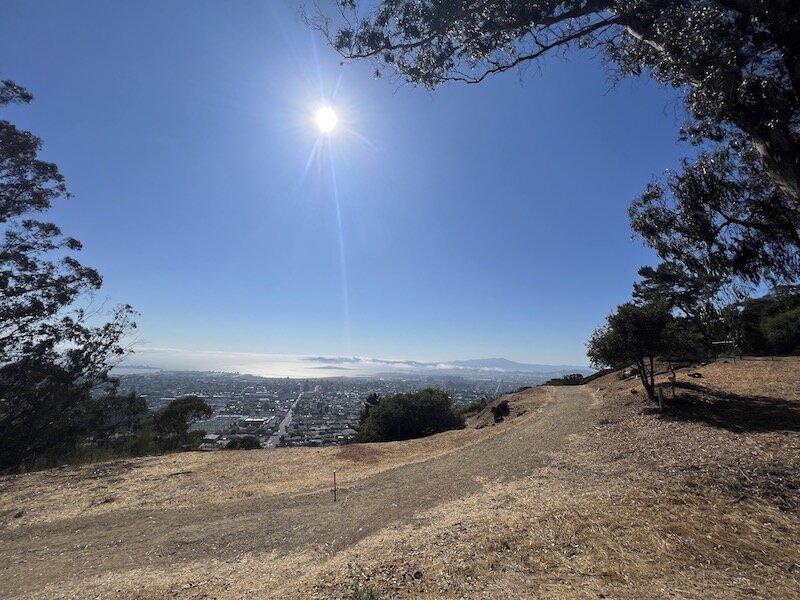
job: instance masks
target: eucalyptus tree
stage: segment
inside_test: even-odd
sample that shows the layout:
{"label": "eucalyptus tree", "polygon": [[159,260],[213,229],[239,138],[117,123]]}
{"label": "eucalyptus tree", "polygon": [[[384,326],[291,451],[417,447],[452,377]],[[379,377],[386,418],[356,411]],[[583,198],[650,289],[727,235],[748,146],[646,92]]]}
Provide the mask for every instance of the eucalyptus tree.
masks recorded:
{"label": "eucalyptus tree", "polygon": [[692,274],[695,280],[707,283],[715,280],[720,283],[742,281],[754,283],[765,280],[775,283],[792,281],[800,276],[800,203],[785,193],[768,175],[753,145],[740,135],[702,155],[694,161],[684,160],[683,171],[670,173],[665,181],[653,181],[643,194],[632,203],[629,210],[632,229],[666,261]]}
{"label": "eucalyptus tree", "polygon": [[[619,77],[647,74],[682,91],[690,117],[681,136],[702,148],[700,160],[687,162],[665,182],[654,182],[631,209],[634,229],[667,260],[686,263],[687,268],[696,268],[692,260],[710,263],[705,268],[750,280],[789,280],[796,276],[800,203],[800,12],[796,0],[382,0],[365,17],[354,0],[334,0],[339,9],[337,16],[318,10],[306,17],[311,25],[324,33],[334,48],[348,59],[374,59],[378,76],[388,68],[406,82],[431,88],[452,80],[477,84],[490,75],[527,66],[547,55],[574,48],[603,53]],[[716,178],[707,195],[678,192],[679,188],[694,185],[709,174]],[[659,231],[647,230],[646,220],[659,216]],[[733,189],[740,185],[757,189],[752,195]],[[687,240],[689,252],[679,245]],[[717,234],[721,242],[708,241]]]}
{"label": "eucalyptus tree", "polygon": [[[96,313],[78,305],[79,299],[99,289],[102,279],[96,270],[81,264],[74,255],[82,248],[79,240],[63,235],[58,225],[34,217],[50,208],[53,202],[70,197],[64,179],[55,164],[40,159],[41,142],[37,137],[0,118],[0,307],[0,453],[3,457],[0,467],[31,466],[42,454],[51,454],[72,444],[87,427],[87,405],[100,387],[113,394],[114,383],[108,374],[112,361],[125,353],[121,338],[133,327],[131,307],[124,305],[114,309],[108,322],[100,322]],[[2,81],[0,85],[0,107],[13,103],[29,103],[33,98],[27,90],[11,81]]]}
{"label": "eucalyptus tree", "polygon": [[681,265],[673,262],[663,262],[656,267],[646,266],[639,269],[638,273],[641,279],[633,284],[633,302],[640,306],[661,302],[689,321],[696,329],[709,351],[713,349],[713,342],[724,336],[724,329],[721,317],[721,310],[724,304],[722,289],[726,283],[703,273],[691,272]]}
{"label": "eucalyptus tree", "polygon": [[356,0],[337,0],[342,19],[335,22],[318,11],[308,20],[325,33],[335,49],[348,58],[377,58],[379,71],[387,65],[408,82],[433,87],[447,81],[480,82],[490,75],[523,66],[545,55],[572,47],[602,51],[616,64],[621,74],[638,75],[647,71],[658,80],[686,90],[686,100],[696,120],[689,132],[700,138],[718,139],[727,125],[742,131],[751,139],[763,159],[766,170],[782,191],[796,200],[800,199],[800,125],[800,11],[793,0],[383,0],[367,17],[360,17]]}

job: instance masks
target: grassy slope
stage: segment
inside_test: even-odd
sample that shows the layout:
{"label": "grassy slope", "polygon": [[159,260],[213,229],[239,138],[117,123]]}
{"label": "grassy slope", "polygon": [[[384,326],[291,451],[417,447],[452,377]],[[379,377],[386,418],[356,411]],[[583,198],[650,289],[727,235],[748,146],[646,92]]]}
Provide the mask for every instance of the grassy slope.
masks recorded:
{"label": "grassy slope", "polygon": [[[68,597],[215,598],[243,597],[350,598],[355,584],[374,587],[384,598],[409,596],[454,598],[553,597],[800,597],[800,562],[795,545],[800,538],[800,360],[717,363],[680,373],[678,395],[665,416],[655,413],[634,382],[620,382],[610,375],[579,388],[541,388],[511,396],[512,414],[525,413],[508,422],[409,442],[336,448],[179,455],[44,472],[0,480],[0,591],[4,597]],[[343,481],[339,503],[331,503],[328,480],[335,468]],[[490,420],[479,414],[471,423],[484,426]]]}

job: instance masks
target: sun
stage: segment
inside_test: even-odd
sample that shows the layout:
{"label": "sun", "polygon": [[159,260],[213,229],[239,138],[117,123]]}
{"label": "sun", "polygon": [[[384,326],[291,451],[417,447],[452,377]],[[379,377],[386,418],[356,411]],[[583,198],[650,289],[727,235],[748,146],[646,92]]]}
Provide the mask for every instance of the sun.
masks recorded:
{"label": "sun", "polygon": [[316,111],[315,120],[321,132],[326,134],[332,132],[335,128],[338,122],[338,118],[334,110],[329,106],[322,106]]}

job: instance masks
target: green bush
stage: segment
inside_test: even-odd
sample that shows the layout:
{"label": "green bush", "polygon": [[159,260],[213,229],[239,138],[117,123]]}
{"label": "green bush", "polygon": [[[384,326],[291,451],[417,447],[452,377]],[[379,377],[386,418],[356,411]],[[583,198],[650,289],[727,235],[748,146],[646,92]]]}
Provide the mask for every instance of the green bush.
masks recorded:
{"label": "green bush", "polygon": [[784,286],[775,289],[763,297],[729,305],[724,312],[732,336],[741,352],[750,355],[800,355],[800,286]]}
{"label": "green bush", "polygon": [[580,385],[584,384],[584,376],[576,373],[576,374],[565,375],[565,376],[558,378],[553,378],[545,382],[543,385],[548,386],[561,386]]}
{"label": "green bush", "polygon": [[582,385],[584,385],[596,379],[614,371],[614,369],[602,369],[590,375],[586,376],[578,374],[571,374],[558,378],[554,378],[547,381],[541,385],[548,386]]}
{"label": "green bush", "polygon": [[384,398],[369,407],[358,432],[358,441],[365,442],[402,440],[423,437],[444,431],[463,427],[463,419],[453,408],[450,396],[444,391],[431,388],[412,393],[400,393]]}
{"label": "green bush", "polygon": [[487,404],[487,399],[488,398],[484,397],[479,399],[474,400],[468,404],[459,406],[454,409],[456,414],[459,416],[462,416],[471,413],[479,412],[485,408]]}
{"label": "green bush", "polygon": [[256,437],[252,436],[246,436],[239,438],[232,438],[224,449],[233,450],[239,449],[242,450],[247,450],[260,449],[261,447],[260,443]]}

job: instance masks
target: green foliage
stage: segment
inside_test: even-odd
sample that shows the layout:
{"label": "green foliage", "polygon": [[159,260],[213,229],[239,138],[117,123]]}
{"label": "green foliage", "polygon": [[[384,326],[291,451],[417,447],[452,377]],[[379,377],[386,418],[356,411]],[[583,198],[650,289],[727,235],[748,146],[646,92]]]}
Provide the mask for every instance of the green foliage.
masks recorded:
{"label": "green foliage", "polygon": [[471,402],[465,405],[462,405],[455,408],[454,411],[460,418],[467,414],[474,413],[478,412],[484,409],[487,405],[488,397],[482,397]]}
{"label": "green foliage", "polygon": [[174,400],[164,409],[153,416],[153,428],[160,446],[165,450],[173,450],[187,446],[194,447],[201,441],[202,434],[200,440],[192,439],[189,433],[189,426],[195,421],[213,416],[213,409],[201,398],[194,395],[188,395]]}
{"label": "green foliage", "polygon": [[702,272],[690,272],[686,267],[674,262],[663,262],[655,268],[648,266],[640,268],[638,273],[641,278],[634,286],[633,294],[634,302],[640,305],[663,302],[690,320],[702,337],[709,350],[712,348],[712,342],[725,336],[719,306],[719,294],[724,282]]}
{"label": "green foliage", "polygon": [[571,374],[558,378],[552,378],[541,385],[548,386],[560,386],[583,385],[587,384],[602,376],[614,371],[614,369],[602,369],[586,377],[580,374]]}
{"label": "green foliage", "polygon": [[377,405],[378,405],[383,398],[380,394],[376,393],[370,393],[365,400],[365,404],[360,413],[359,424],[357,429],[363,427],[369,415],[370,410]]}
{"label": "green foliage", "polygon": [[666,304],[659,304],[639,306],[632,303],[620,305],[616,312],[608,316],[606,325],[595,331],[588,343],[588,355],[593,365],[599,368],[605,367],[617,369],[634,364],[638,367],[643,385],[649,397],[654,398],[654,362],[657,356],[665,354],[670,349],[666,336],[668,325],[674,320]]}
{"label": "green foliage", "polygon": [[104,395],[94,399],[87,408],[87,417],[90,430],[96,442],[104,442],[115,436],[131,434],[140,425],[148,411],[146,400],[134,393],[126,395]]}
{"label": "green foliage", "polygon": [[148,421],[139,425],[134,431],[127,449],[128,454],[134,456],[145,456],[158,453],[159,449],[155,433],[152,422]]}
{"label": "green foliage", "polygon": [[75,454],[89,454],[80,448],[90,447],[93,453],[103,448],[107,454],[116,455],[128,453],[132,444],[136,427],[147,413],[147,407],[143,400],[134,395],[119,396],[111,392],[94,397],[92,393],[92,380],[77,381],[72,373],[60,365],[33,360],[22,360],[0,367],[0,386],[3,396],[0,406],[0,470],[27,470],[46,467],[76,460]]}
{"label": "green foliage", "polygon": [[[38,159],[41,141],[30,133],[18,129],[8,121],[0,120],[0,223],[3,227],[3,238],[0,244],[0,282],[3,292],[0,296],[0,365],[31,359],[59,364],[79,378],[84,377],[103,379],[108,369],[108,361],[125,353],[120,341],[123,334],[134,325],[131,320],[132,312],[129,306],[118,307],[107,325],[96,327],[89,326],[86,312],[72,306],[81,294],[99,289],[102,279],[95,270],[81,265],[73,255],[82,248],[75,238],[64,237],[57,225],[32,219],[33,214],[48,210],[54,201],[69,196],[64,179],[55,165]],[[0,106],[13,102],[29,102],[32,98],[27,91],[9,81],[0,84]]]}
{"label": "green foliage", "polygon": [[36,466],[56,464],[60,457],[72,452],[86,431],[82,408],[91,402],[90,389],[86,386],[75,383],[69,372],[59,365],[31,360],[24,360],[5,365],[0,371],[0,386],[3,396],[0,417],[0,463],[4,469],[19,469],[28,470]]}
{"label": "green foliage", "polygon": [[703,336],[693,322],[685,318],[673,318],[667,325],[664,331],[664,345],[661,357],[671,363],[678,362],[697,362],[710,358],[712,353]]}
{"label": "green foliage", "polygon": [[358,431],[358,442],[403,440],[427,436],[444,431],[463,427],[463,420],[453,409],[450,396],[446,392],[436,389],[429,388],[413,393],[400,393],[381,399],[375,404],[371,406],[365,419]]}
{"label": "green foliage", "polygon": [[257,438],[253,436],[245,436],[240,438],[232,438],[224,449],[229,450],[247,450],[260,449],[261,446]]}
{"label": "green foliage", "polygon": [[726,308],[725,315],[731,329],[734,340],[742,353],[752,355],[800,355],[800,289],[787,288],[763,297],[734,304]]}
{"label": "green foliage", "polygon": [[[130,306],[117,307],[106,324],[93,325],[88,322],[97,318],[74,305],[81,295],[99,289],[102,280],[96,270],[82,266],[74,255],[82,246],[76,239],[64,236],[55,224],[37,220],[33,216],[50,208],[53,202],[69,196],[63,177],[55,164],[40,160],[41,141],[29,132],[20,130],[7,120],[0,120],[0,290],[0,469],[27,469],[59,463],[82,453],[86,445],[111,447],[111,440],[130,435],[130,419],[138,417],[143,408],[138,399],[116,397],[116,383],[108,374],[113,361],[127,352],[120,340],[134,325]],[[0,82],[0,105],[31,102],[31,93],[10,81]]]}
{"label": "green foliage", "polygon": [[386,0],[377,3],[367,16],[351,0],[337,0],[345,17],[337,31],[330,30],[331,19],[321,14],[308,19],[346,58],[371,58],[394,71],[410,83],[433,87],[447,81],[480,82],[488,75],[515,68],[570,47],[603,51],[622,75],[638,76],[645,71],[660,81],[686,90],[686,102],[696,122],[689,133],[702,139],[718,139],[720,127],[733,127],[746,133],[762,152],[770,177],[794,199],[800,197],[797,123],[800,83],[800,20],[794,0],[709,2],[704,0],[557,0],[466,3],[454,0]]}
{"label": "green foliage", "polygon": [[614,372],[615,369],[609,369],[602,369],[590,375],[584,377],[583,384],[587,384],[601,377],[610,373]]}
{"label": "green foliage", "polygon": [[577,374],[571,374],[558,378],[553,378],[545,382],[543,385],[548,386],[561,386],[582,385],[585,383],[585,379],[583,375],[575,373]]}
{"label": "green foliage", "polygon": [[761,156],[747,140],[739,136],[708,153],[702,154],[694,161],[684,161],[682,172],[669,174],[666,182],[653,182],[630,207],[631,226],[669,265],[671,270],[647,275],[656,275],[668,297],[701,325],[705,315],[695,313],[698,308],[706,308],[717,288],[740,279],[754,283],[764,280],[789,282],[800,275],[800,202],[782,191],[765,170]]}

